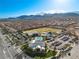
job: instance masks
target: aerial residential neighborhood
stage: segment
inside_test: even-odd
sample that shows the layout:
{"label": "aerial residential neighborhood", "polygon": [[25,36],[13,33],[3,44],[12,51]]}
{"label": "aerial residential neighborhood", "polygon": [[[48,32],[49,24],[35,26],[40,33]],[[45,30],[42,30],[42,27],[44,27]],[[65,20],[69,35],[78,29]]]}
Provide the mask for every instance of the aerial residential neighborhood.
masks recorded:
{"label": "aerial residential neighborhood", "polygon": [[0,59],[79,59],[79,0],[0,0]]}
{"label": "aerial residential neighborhood", "polygon": [[[35,28],[32,28],[32,27],[28,29],[26,27],[25,31],[24,29],[18,30],[16,27],[16,29],[13,27],[9,28],[11,27],[6,25],[8,23],[6,22],[2,22],[0,23],[1,25],[0,31],[1,39],[5,39],[1,41],[5,44],[3,44],[6,48],[4,51],[4,53],[7,53],[8,52],[9,53],[5,55],[8,57],[9,55],[11,59],[24,59],[22,58],[27,59],[52,59],[56,58],[59,59],[63,58],[68,55],[69,56],[71,56],[70,50],[71,52],[75,46],[79,44],[79,42],[78,31],[74,28],[76,27],[78,29],[77,23],[73,21],[74,22],[69,23],[71,22],[66,22],[69,24],[64,25],[64,27],[60,25],[56,25],[42,26],[42,24],[40,28],[40,26]],[[14,24],[15,22],[14,23],[8,22],[9,23]],[[18,23],[15,25],[19,24],[21,23]],[[71,30],[68,30],[69,29]],[[6,50],[7,48],[7,51]]]}

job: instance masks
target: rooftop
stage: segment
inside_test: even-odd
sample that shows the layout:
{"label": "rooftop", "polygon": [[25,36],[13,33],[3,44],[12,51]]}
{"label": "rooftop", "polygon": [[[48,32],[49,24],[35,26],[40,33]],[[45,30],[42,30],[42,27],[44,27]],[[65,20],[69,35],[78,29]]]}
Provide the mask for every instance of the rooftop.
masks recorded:
{"label": "rooftop", "polygon": [[36,46],[45,47],[45,42],[43,41],[43,37],[35,37],[35,40],[32,40],[29,45],[29,47],[34,48],[38,47]]}

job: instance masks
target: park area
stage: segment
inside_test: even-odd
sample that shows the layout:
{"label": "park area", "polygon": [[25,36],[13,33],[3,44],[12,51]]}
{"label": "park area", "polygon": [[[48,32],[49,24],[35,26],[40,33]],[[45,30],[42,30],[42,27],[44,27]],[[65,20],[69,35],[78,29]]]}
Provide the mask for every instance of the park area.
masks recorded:
{"label": "park area", "polygon": [[47,32],[60,33],[61,31],[61,29],[54,28],[44,27],[45,28],[40,28],[28,30],[24,30],[23,33],[32,33],[36,32],[43,33]]}

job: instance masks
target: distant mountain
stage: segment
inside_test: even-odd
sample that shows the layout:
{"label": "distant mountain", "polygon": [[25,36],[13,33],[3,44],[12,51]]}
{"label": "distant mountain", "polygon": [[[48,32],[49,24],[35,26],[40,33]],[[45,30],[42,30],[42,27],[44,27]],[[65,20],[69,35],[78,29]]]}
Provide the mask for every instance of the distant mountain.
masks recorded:
{"label": "distant mountain", "polygon": [[46,14],[44,15],[51,16],[79,16],[79,14],[75,13],[56,13],[54,14]]}
{"label": "distant mountain", "polygon": [[0,19],[2,21],[7,21],[20,20],[45,20],[52,19],[50,20],[55,19],[63,19],[67,17],[67,18],[72,17],[77,17],[79,20],[79,11],[77,11],[75,12],[63,13],[56,13],[52,14],[48,13],[44,13],[43,15],[38,14],[40,15],[22,15],[18,17],[13,18],[13,17],[8,18]]}
{"label": "distant mountain", "polygon": [[76,12],[72,12],[78,14],[79,14],[79,11],[74,11]]}
{"label": "distant mountain", "polygon": [[59,13],[51,14],[47,13],[49,14],[39,15],[31,15],[27,16],[29,15],[23,15],[15,18],[20,19],[39,19],[52,17],[65,17],[69,16],[67,17],[72,16],[79,16],[79,14],[75,13]]}
{"label": "distant mountain", "polygon": [[15,18],[20,19],[30,19],[39,18],[44,17],[40,15],[23,15]]}

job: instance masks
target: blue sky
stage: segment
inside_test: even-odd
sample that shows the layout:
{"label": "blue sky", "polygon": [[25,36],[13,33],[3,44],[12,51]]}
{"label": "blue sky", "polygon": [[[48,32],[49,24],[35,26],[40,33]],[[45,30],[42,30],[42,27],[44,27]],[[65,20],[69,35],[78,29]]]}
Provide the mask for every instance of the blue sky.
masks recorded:
{"label": "blue sky", "polygon": [[57,13],[61,12],[65,12],[74,11],[78,11],[79,9],[79,0],[0,0],[0,18],[11,17],[15,17],[21,15],[34,14],[38,14],[43,12],[50,13],[59,12]]}

